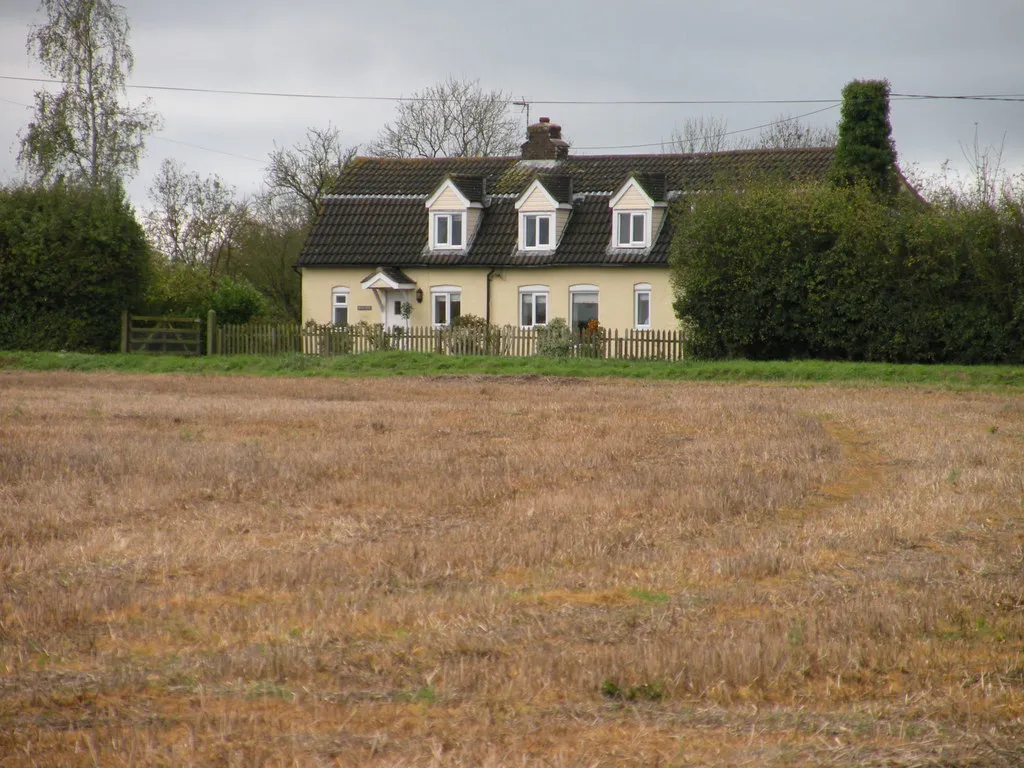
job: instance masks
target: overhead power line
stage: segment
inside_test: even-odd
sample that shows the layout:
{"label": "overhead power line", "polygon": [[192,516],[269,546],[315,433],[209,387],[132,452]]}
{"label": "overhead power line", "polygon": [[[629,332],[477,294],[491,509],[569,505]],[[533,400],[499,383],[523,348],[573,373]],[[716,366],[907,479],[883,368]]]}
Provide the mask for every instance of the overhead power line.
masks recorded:
{"label": "overhead power line", "polygon": [[192,143],[169,138],[158,134],[153,134],[150,138],[197,149],[257,163],[266,163],[265,159],[259,159],[241,155],[234,153],[203,146]]}
{"label": "overhead power line", "polygon": [[[792,116],[751,127],[718,133],[707,138],[717,138],[749,132],[787,123],[834,109],[839,106],[840,102],[835,102],[826,107],[798,115]],[[584,151],[617,149],[633,149],[663,146],[667,143],[672,143],[671,138],[667,141],[651,142],[647,143],[624,145],[605,145],[585,147],[573,147],[573,149]]]}
{"label": "overhead power line", "polygon": [[[770,104],[832,104],[838,100],[834,98],[759,99],[595,99],[591,100],[555,99],[519,99],[520,104],[555,106],[560,105],[747,105]],[[221,95],[235,95],[261,97],[393,102],[412,101],[426,102],[439,100],[433,97],[411,96],[345,95],[279,91],[268,91],[195,87],[151,84],[128,84],[127,88],[133,89]],[[988,101],[1024,102],[1024,94],[956,94],[952,95],[934,94],[891,93],[890,98],[902,100],[963,100]],[[63,84],[62,80],[35,77],[0,75],[0,80],[28,82],[47,84]]]}
{"label": "overhead power line", "polygon": [[[834,98],[768,99],[659,99],[637,100],[621,99],[585,100],[528,99],[524,97],[511,103],[529,110],[532,105],[558,106],[587,105],[597,106],[630,105],[638,106],[647,105],[661,106],[684,105],[751,105],[826,104],[822,108],[779,120],[716,134],[713,138],[742,134],[770,127],[835,109],[842,101]],[[146,84],[128,84],[127,88],[142,90],[281,98],[395,102],[410,101],[425,102],[439,100],[432,97],[345,95],[210,88]],[[1024,94],[940,94],[890,93],[891,100],[912,101],[963,101],[1024,102]],[[663,146],[672,141],[663,139],[658,141],[623,145],[574,146],[577,151],[639,149]],[[152,138],[254,162],[264,162],[253,158],[156,135]],[[65,82],[52,78],[0,75],[0,80],[59,85]],[[29,105],[1,98],[4,102],[31,109]]]}

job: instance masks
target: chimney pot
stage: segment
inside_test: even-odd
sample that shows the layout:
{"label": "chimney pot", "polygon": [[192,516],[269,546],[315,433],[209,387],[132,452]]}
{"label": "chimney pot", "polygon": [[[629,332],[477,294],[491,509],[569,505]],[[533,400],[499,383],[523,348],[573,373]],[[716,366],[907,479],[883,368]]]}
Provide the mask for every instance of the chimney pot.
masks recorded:
{"label": "chimney pot", "polygon": [[522,159],[527,160],[563,160],[568,156],[569,146],[561,137],[561,127],[551,122],[549,117],[540,117],[538,123],[527,127],[527,140],[522,146]]}

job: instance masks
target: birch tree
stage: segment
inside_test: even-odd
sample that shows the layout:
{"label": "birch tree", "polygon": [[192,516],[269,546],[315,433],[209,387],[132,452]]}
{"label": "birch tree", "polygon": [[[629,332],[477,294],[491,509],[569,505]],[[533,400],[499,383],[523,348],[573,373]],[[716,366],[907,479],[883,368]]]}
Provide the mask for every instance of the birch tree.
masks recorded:
{"label": "birch tree", "polygon": [[43,184],[61,180],[86,183],[91,186],[123,186],[124,181],[136,173],[146,137],[158,127],[159,117],[149,109],[148,101],[134,108],[126,103],[126,83],[135,63],[129,43],[130,26],[124,7],[108,0],[42,0],[40,9],[46,17],[44,23],[31,27],[26,47],[50,76],[63,84],[58,92],[36,91],[33,119],[21,134],[20,163]]}

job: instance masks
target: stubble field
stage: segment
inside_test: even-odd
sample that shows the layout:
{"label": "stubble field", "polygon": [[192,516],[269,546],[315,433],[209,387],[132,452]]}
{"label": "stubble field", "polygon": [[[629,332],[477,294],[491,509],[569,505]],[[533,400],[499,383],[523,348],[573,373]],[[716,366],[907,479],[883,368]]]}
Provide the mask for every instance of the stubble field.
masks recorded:
{"label": "stubble field", "polygon": [[932,392],[908,389],[728,385],[485,377],[352,380],[0,372],[0,765],[322,765],[449,766],[755,765],[1016,766],[1024,763],[1024,402],[1019,394]]}

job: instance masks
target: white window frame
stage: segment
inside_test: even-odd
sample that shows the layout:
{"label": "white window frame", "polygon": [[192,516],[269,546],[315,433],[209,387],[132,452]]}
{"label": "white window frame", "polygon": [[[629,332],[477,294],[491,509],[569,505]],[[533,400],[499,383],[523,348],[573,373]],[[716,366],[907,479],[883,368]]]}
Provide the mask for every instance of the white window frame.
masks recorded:
{"label": "white window frame", "polygon": [[[650,330],[652,326],[653,305],[652,304],[652,288],[650,284],[644,283],[639,283],[634,286],[633,314],[634,322],[634,328],[637,330]],[[647,302],[647,323],[640,323],[640,296],[646,296]]]}
{"label": "white window frame", "polygon": [[[518,293],[519,301],[517,307],[517,315],[519,322],[521,328],[532,328],[546,325],[550,316],[550,291],[548,285],[528,285],[520,287]],[[530,296],[531,308],[531,313],[533,322],[530,325],[523,322],[522,310],[524,297]],[[545,315],[544,322],[538,323],[536,320],[537,296],[544,296]]]}
{"label": "white window frame", "polygon": [[[450,285],[440,285],[431,287],[430,291],[431,301],[430,305],[431,309],[431,319],[433,327],[438,328],[442,328],[450,326],[452,321],[452,314],[451,310],[452,300],[453,296],[458,296],[458,301],[461,315],[462,290],[460,286]],[[445,322],[438,322],[436,310],[437,310],[437,299],[444,299],[445,313]]]}
{"label": "white window frame", "polygon": [[331,325],[338,326],[336,319],[336,313],[338,309],[344,307],[345,309],[346,320],[344,324],[338,327],[344,327],[350,325],[349,319],[350,301],[349,303],[350,291],[347,287],[341,286],[337,286],[332,289],[331,314]]}
{"label": "white window frame", "polygon": [[[651,216],[649,211],[643,210],[613,210],[613,248],[639,248],[646,247],[650,241]],[[643,217],[643,239],[635,240],[633,236],[634,230],[634,221],[636,217]],[[620,219],[624,216],[629,216],[628,240],[623,243],[620,238],[621,230]]]}
{"label": "white window frame", "polygon": [[[466,227],[467,213],[463,211],[437,211],[431,213],[430,222],[430,236],[432,249],[439,250],[464,250],[466,241]],[[453,228],[452,223],[455,216],[459,218],[460,243],[456,245],[451,244]],[[443,218],[445,222],[444,231],[449,242],[443,243],[439,241],[438,235],[441,230],[439,223]]]}
{"label": "white window frame", "polygon": [[[526,212],[520,214],[520,246],[521,250],[552,250],[554,247],[555,231],[555,216],[550,213]],[[527,244],[527,220],[532,218],[536,220],[536,228],[537,242],[533,245]],[[543,219],[548,222],[548,241],[542,244],[539,240],[540,222]]]}
{"label": "white window frame", "polygon": [[597,285],[589,284],[577,284],[569,287],[569,323],[573,331],[577,331],[573,317],[574,299],[575,294],[591,293],[597,295],[598,319],[600,316],[600,290]]}

